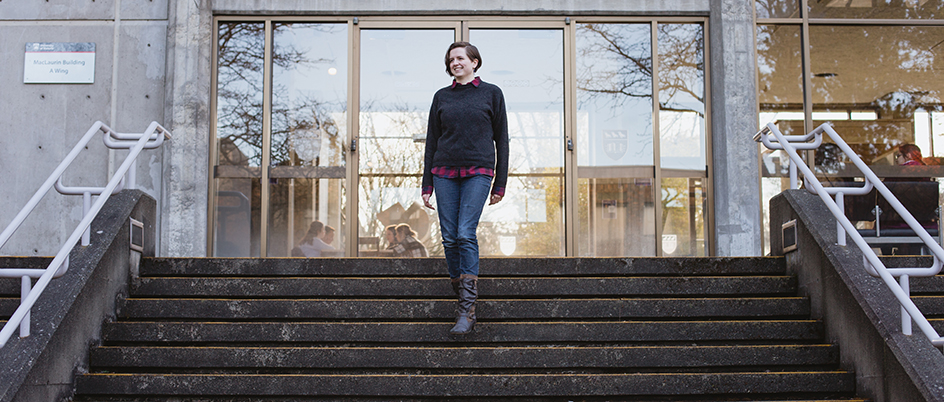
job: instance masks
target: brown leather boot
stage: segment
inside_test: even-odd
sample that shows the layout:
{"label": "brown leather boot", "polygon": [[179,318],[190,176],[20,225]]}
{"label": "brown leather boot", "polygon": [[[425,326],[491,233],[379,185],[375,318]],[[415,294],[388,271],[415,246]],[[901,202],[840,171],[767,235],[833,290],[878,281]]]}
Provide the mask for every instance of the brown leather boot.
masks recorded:
{"label": "brown leather boot", "polygon": [[477,298],[477,276],[473,275],[461,275],[459,279],[458,312],[458,317],[455,325],[450,331],[451,334],[466,334],[472,331],[476,321],[475,312],[475,305]]}

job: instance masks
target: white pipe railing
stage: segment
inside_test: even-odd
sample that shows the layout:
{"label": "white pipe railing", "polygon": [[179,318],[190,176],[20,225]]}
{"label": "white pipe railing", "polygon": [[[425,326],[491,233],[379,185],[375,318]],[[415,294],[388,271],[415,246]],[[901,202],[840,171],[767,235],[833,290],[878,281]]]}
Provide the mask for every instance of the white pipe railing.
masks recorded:
{"label": "white pipe railing", "polygon": [[[53,186],[66,195],[83,195],[86,201],[83,218],[48,266],[44,269],[0,268],[0,278],[21,278],[21,304],[0,331],[0,348],[5,345],[17,327],[20,327],[20,337],[30,336],[30,310],[52,279],[60,277],[68,271],[69,254],[81,237],[85,237],[83,246],[88,245],[87,233],[92,222],[111,195],[120,191],[120,187],[126,182],[131,189],[135,187],[133,168],[137,157],[145,148],[152,149],[161,146],[165,138],[170,139],[170,133],[156,122],[152,122],[144,133],[135,133],[127,134],[115,132],[98,120],[91,127],[9,224],[0,235],[0,248],[6,243]],[[109,148],[130,150],[129,154],[110,179],[105,187],[65,187],[60,182],[63,174],[98,131],[103,133],[103,140]],[[91,194],[99,194],[94,204],[88,205]],[[31,289],[31,279],[38,279]]]}
{"label": "white pipe railing", "polygon": [[[833,129],[829,123],[824,123],[805,136],[786,136],[781,133],[774,123],[770,123],[754,136],[754,140],[763,143],[768,149],[781,149],[787,153],[791,161],[791,170],[795,167],[802,171],[806,188],[820,197],[837,220],[837,244],[844,246],[847,233],[862,252],[865,269],[872,275],[882,279],[898,300],[902,308],[902,332],[910,336],[912,320],[931,342],[938,347],[944,346],[944,340],[932,326],[910,298],[909,277],[923,277],[937,275],[941,271],[944,258],[944,250],[917,221],[877,176]],[[918,268],[887,268],[845,215],[841,205],[844,194],[863,194],[871,191],[871,187],[875,188],[905,221],[933,254],[933,266]],[[798,154],[797,149],[815,149],[822,141],[822,133],[827,134],[864,176],[865,187],[839,187],[827,189],[819,182],[814,173]],[[798,188],[797,184],[791,177],[791,188]],[[815,137],[817,146],[806,142]],[[829,194],[835,194],[836,200],[832,199]],[[900,277],[900,284],[895,278]]]}

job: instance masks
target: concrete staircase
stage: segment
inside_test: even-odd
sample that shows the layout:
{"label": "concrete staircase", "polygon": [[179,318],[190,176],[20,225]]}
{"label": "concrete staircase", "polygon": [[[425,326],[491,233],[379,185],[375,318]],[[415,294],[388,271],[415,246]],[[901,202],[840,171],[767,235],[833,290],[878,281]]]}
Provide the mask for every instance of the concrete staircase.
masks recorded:
{"label": "concrete staircase", "polygon": [[855,400],[855,375],[838,367],[838,346],[825,343],[821,322],[810,319],[809,300],[797,296],[796,279],[785,274],[782,258],[483,259],[477,324],[472,335],[450,336],[455,304],[442,259],[155,259],[146,259],[117,320],[105,325],[102,345],[91,350],[89,373],[77,377],[77,401],[226,400],[427,400],[491,398],[505,400],[664,400],[758,401]]}

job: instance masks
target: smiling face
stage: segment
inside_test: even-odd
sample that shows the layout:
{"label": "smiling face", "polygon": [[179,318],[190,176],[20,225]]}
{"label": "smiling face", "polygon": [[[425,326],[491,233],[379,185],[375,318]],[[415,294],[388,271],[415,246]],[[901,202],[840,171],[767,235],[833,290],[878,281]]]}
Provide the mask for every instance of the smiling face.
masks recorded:
{"label": "smiling face", "polygon": [[387,244],[392,244],[396,242],[396,235],[395,230],[385,230],[384,234]]}
{"label": "smiling face", "polygon": [[474,77],[475,70],[478,65],[478,60],[472,59],[468,56],[465,48],[461,47],[458,47],[451,50],[449,54],[449,65],[451,74],[455,77],[458,82],[462,83],[466,83],[472,80]]}

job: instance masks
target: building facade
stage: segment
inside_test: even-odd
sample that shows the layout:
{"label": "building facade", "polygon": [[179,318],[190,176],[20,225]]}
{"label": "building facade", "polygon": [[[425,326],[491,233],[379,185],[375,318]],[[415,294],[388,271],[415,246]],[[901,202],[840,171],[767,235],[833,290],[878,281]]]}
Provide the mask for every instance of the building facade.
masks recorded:
{"label": "building facade", "polygon": [[[486,209],[478,235],[484,256],[730,256],[762,254],[766,198],[783,187],[783,157],[760,149],[751,138],[761,124],[773,121],[786,130],[809,130],[821,120],[839,121],[843,112],[849,129],[873,133],[876,157],[905,142],[924,144],[929,157],[936,155],[932,140],[939,132],[942,23],[937,18],[938,1],[903,3],[715,0],[693,1],[483,1],[443,4],[429,1],[96,1],[85,4],[53,0],[43,3],[9,0],[0,2],[0,31],[5,39],[0,54],[15,62],[1,73],[0,163],[7,173],[0,180],[9,209],[0,211],[0,222],[8,222],[88,127],[98,119],[121,132],[143,131],[150,121],[158,121],[173,132],[173,139],[161,149],[146,152],[136,167],[139,187],[159,200],[159,254],[166,256],[289,256],[315,219],[335,229],[332,255],[370,256],[385,248],[384,226],[409,223],[433,255],[441,255],[436,214],[421,207],[419,183],[429,104],[434,91],[451,83],[442,63],[445,49],[452,41],[469,40],[482,50],[481,78],[500,86],[505,94],[511,140],[509,192],[501,204]],[[28,43],[95,43],[94,84],[26,83],[24,55]],[[6,254],[45,255],[55,251],[81,217],[81,201],[50,195],[21,231],[1,251]],[[101,185],[124,156],[95,143],[63,178],[68,184]],[[857,56],[875,55],[866,74]],[[889,135],[889,123],[901,131]]]}

